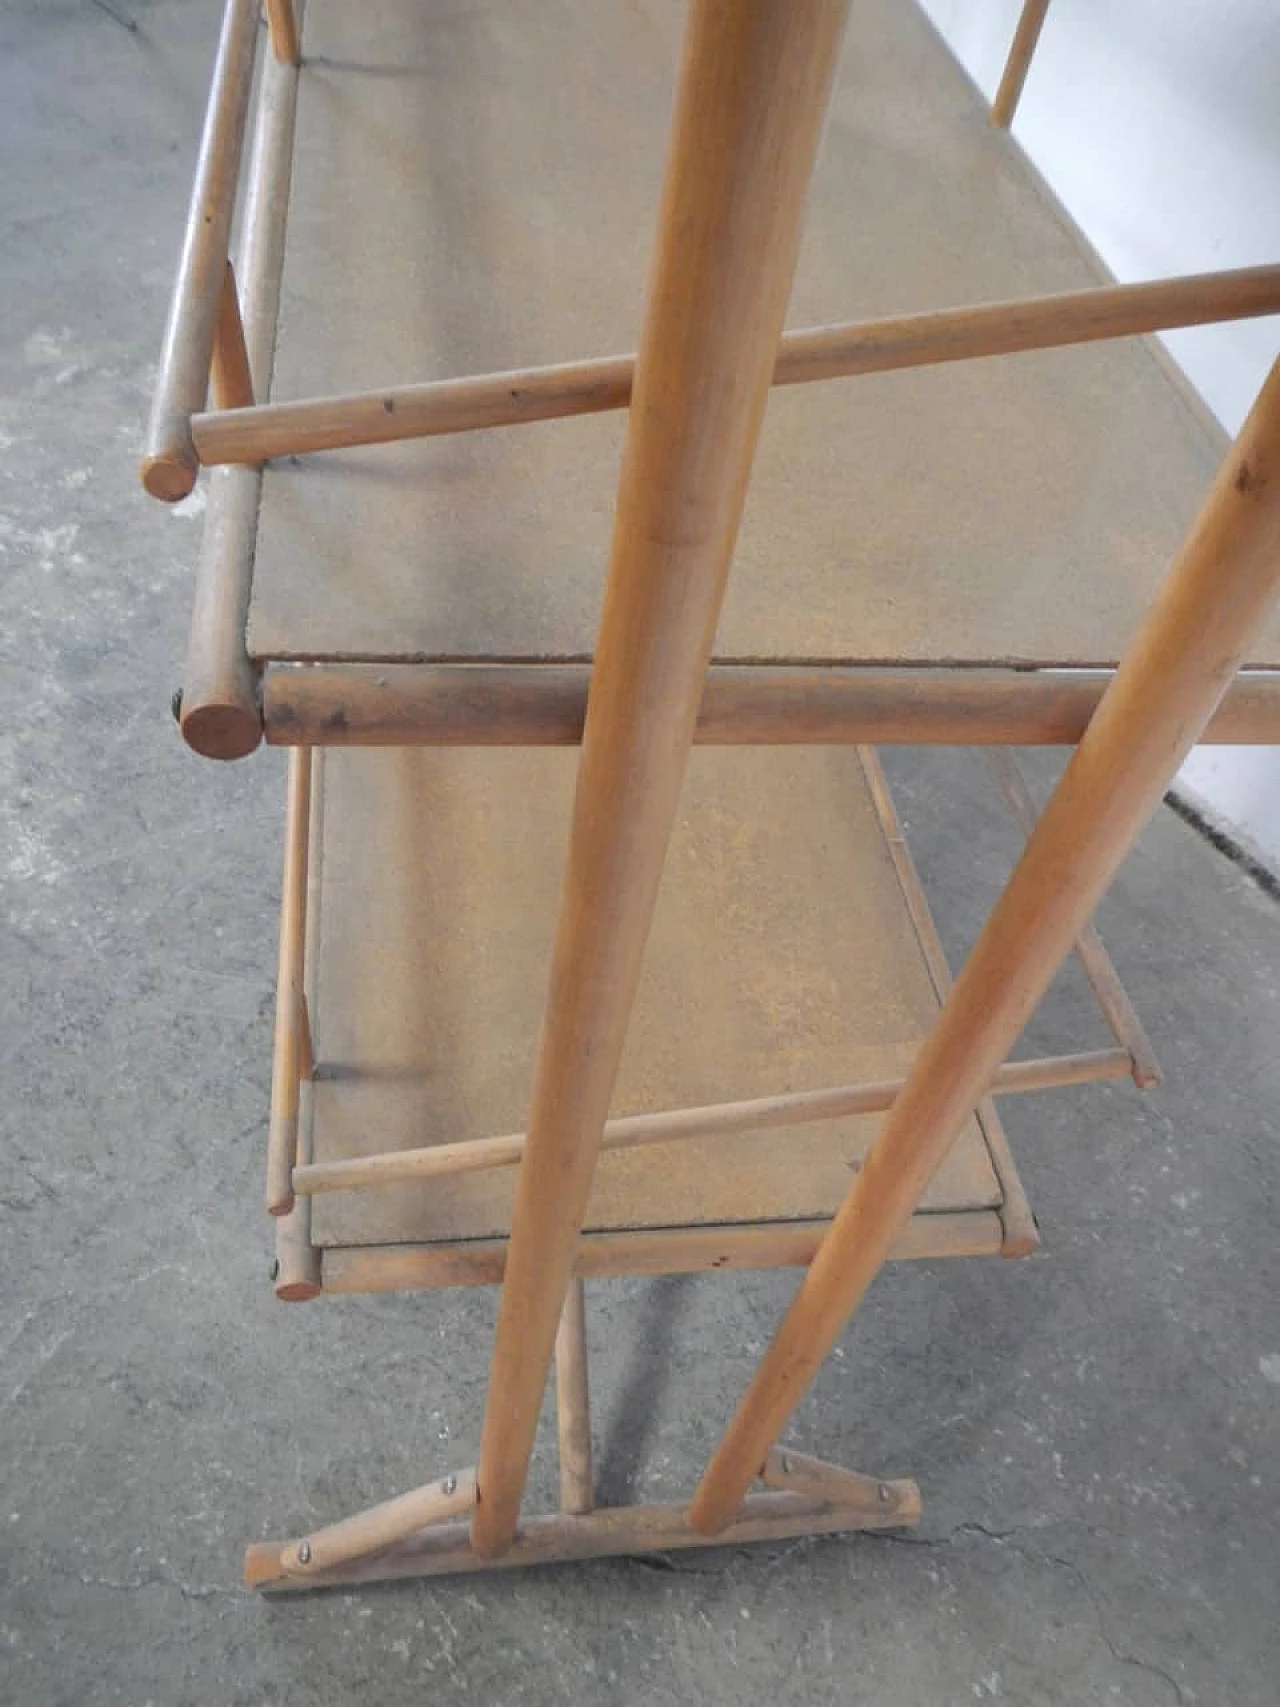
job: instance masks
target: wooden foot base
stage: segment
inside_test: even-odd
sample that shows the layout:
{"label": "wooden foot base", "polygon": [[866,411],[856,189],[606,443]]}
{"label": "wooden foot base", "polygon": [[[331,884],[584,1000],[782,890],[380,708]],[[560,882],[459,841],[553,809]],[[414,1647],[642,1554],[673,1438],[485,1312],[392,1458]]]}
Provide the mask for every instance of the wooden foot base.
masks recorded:
{"label": "wooden foot base", "polygon": [[291,1591],[403,1578],[439,1576],[612,1556],[641,1555],[853,1531],[909,1527],[919,1521],[921,1506],[917,1485],[909,1479],[881,1482],[785,1449],[772,1451],[762,1477],[770,1491],[747,1496],[735,1521],[713,1539],[698,1533],[689,1525],[687,1504],[608,1508],[581,1515],[555,1514],[531,1518],[522,1523],[510,1547],[498,1557],[484,1559],[472,1550],[467,1522],[440,1523],[375,1554],[300,1574],[287,1566],[296,1556],[297,1542],[267,1542],[251,1545],[245,1553],[245,1585],[266,1591]]}

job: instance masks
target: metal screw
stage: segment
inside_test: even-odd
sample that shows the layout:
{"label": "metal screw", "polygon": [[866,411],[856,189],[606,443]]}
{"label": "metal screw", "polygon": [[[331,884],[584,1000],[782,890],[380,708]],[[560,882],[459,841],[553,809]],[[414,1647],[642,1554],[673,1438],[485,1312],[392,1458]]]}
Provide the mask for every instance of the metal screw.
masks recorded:
{"label": "metal screw", "polygon": [[442,1486],[445,1496],[451,1496],[456,1492],[458,1483],[456,1475],[450,1475],[444,1479]]}
{"label": "metal screw", "polygon": [[174,720],[180,723],[182,712],[182,688],[174,689],[171,699],[170,706]]}
{"label": "metal screw", "polygon": [[878,1496],[879,1500],[882,1505],[887,1505],[891,1503],[893,1498],[893,1492],[887,1483],[880,1483],[878,1487]]}
{"label": "metal screw", "polygon": [[790,1474],[792,1466],[790,1458],[787,1454],[783,1453],[780,1460],[780,1464],[783,1474]]}
{"label": "metal screw", "polygon": [[311,1557],[311,1549],[308,1541],[304,1540],[299,1543],[297,1551],[299,1562],[303,1565],[309,1564]]}
{"label": "metal screw", "polygon": [[278,1279],[280,1268],[279,1259],[273,1259],[270,1264],[269,1271],[270,1280],[273,1282]]}

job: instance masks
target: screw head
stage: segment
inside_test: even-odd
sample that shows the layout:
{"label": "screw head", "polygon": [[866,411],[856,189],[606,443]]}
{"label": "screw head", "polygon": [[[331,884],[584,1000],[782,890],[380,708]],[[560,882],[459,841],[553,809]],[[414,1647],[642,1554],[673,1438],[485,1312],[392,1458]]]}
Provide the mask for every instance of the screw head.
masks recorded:
{"label": "screw head", "polygon": [[278,1279],[280,1268],[279,1259],[273,1258],[269,1266],[269,1276],[271,1281],[274,1282]]}
{"label": "screw head", "polygon": [[888,1484],[881,1482],[878,1487],[878,1499],[882,1505],[887,1505],[891,1503],[893,1498],[892,1490]]}
{"label": "screw head", "polygon": [[311,1549],[308,1541],[304,1540],[299,1543],[297,1554],[300,1563],[304,1565],[310,1564],[311,1556]]}
{"label": "screw head", "polygon": [[781,1469],[784,1474],[790,1474],[792,1466],[790,1456],[783,1452],[780,1459],[780,1465]]}
{"label": "screw head", "polygon": [[443,1491],[446,1496],[451,1496],[456,1492],[458,1484],[456,1475],[449,1475],[444,1480],[442,1484]]}

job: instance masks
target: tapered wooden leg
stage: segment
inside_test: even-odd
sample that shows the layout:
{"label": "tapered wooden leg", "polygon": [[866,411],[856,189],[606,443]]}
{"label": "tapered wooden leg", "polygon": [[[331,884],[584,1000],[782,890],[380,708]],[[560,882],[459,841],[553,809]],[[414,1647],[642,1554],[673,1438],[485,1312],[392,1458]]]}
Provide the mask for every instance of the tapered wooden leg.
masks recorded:
{"label": "tapered wooden leg", "polygon": [[555,1363],[561,1507],[566,1514],[578,1516],[591,1512],[595,1504],[585,1312],[585,1288],[582,1279],[571,1280],[566,1294],[555,1346]]}
{"label": "tapered wooden leg", "polygon": [[552,1347],[620,1058],[785,314],[808,191],[848,0],[694,0],[690,8],[645,321],[637,360],[609,565],[523,1162],[517,1192],[481,1445],[473,1544],[485,1556],[509,1546],[515,1529]]}
{"label": "tapered wooden leg", "polygon": [[691,1505],[691,1522],[702,1533],[716,1533],[731,1521],[753,1477],[873,1278],[967,1115],[977,1104],[1143,825],[1239,667],[1250,636],[1280,591],[1280,363],[1276,364],[1179,555],[1046,808],[921,1053],[710,1463]]}

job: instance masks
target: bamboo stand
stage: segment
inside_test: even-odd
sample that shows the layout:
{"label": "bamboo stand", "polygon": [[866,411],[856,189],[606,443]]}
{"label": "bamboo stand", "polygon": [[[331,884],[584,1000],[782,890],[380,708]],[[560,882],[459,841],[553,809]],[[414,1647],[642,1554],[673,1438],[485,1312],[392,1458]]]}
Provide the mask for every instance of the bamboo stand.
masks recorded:
{"label": "bamboo stand", "polygon": [[[777,1444],[791,1412],[885,1259],[1030,1252],[1039,1237],[991,1098],[1124,1076],[1149,1089],[1160,1069],[1089,916],[1192,742],[1280,736],[1280,677],[1238,673],[1280,583],[1280,375],[1272,375],[1119,667],[1049,668],[716,657],[713,647],[770,389],[1056,348],[1280,309],[1280,266],[783,331],[807,197],[845,24],[845,0],[691,0],[639,353],[276,403],[270,398],[298,85],[307,72],[300,6],[271,0],[237,290],[227,247],[258,30],[257,6],[229,0],[142,474],[149,492],[173,501],[215,470],[180,715],[186,739],[211,757],[241,756],[265,739],[291,748],[266,1199],[277,1228],[278,1297],[483,1283],[503,1286],[479,1462],[303,1537],[249,1548],[246,1581],[265,1590],[297,1588],[913,1524],[921,1507],[914,1482],[873,1480]],[[851,748],[849,778],[876,850],[857,878],[901,932],[893,952],[938,1017],[916,1051],[890,1037],[880,1074],[611,1116],[648,963],[681,934],[654,923],[674,869],[677,811],[695,812],[686,771],[694,747]],[[628,422],[594,657],[381,656],[262,646],[249,630],[268,463],[623,409]],[[420,1092],[377,1089],[425,1075],[393,1049],[416,985],[386,980],[368,921],[343,934],[342,899],[359,875],[389,915],[417,875],[395,866],[425,799],[462,817],[470,795],[437,749],[580,747],[525,1128],[480,1138],[422,1129]],[[600,1510],[594,1502],[585,1278],[771,1265],[803,1270],[797,1296],[689,1504]],[[968,962],[953,983],[872,742],[984,743],[1028,846]],[[1024,1061],[1009,1054],[1059,964],[1074,946],[1112,1035],[1113,1047]],[[559,1429],[561,1512],[521,1519],[534,1428],[553,1361]],[[1039,820],[1007,744],[1079,743]],[[403,1127],[386,1147],[343,1149],[336,1139],[363,1076]],[[992,116],[1007,128],[1045,15],[1044,0],[1029,0]],[[344,853],[342,812],[368,828],[404,814],[385,873],[373,831]],[[315,1222],[333,1203],[351,1226],[393,1231],[322,1237]],[[425,1218],[426,1233],[399,1232],[391,1196]],[[560,807],[532,807],[523,838],[532,846]],[[441,887],[431,925],[446,936],[458,911]],[[697,1189],[706,1205],[683,1219],[662,1206]],[[764,1194],[743,1208],[734,1157]],[[798,1146],[779,1163],[767,1140],[784,1126]],[[821,937],[801,898],[788,916]],[[367,961],[392,992],[359,985]],[[335,1019],[334,991],[350,988],[350,1012]],[[490,897],[504,906],[500,850]],[[855,1123],[883,1113],[874,1142]]]}

